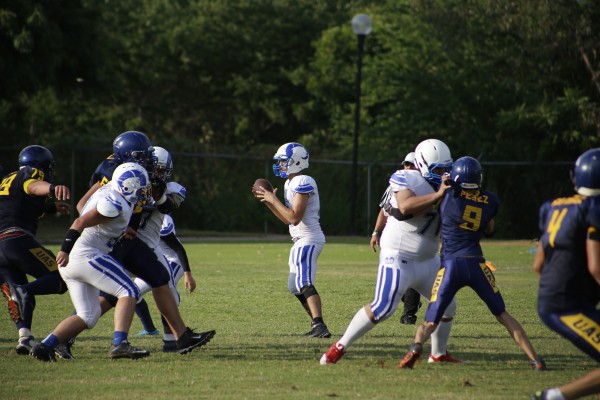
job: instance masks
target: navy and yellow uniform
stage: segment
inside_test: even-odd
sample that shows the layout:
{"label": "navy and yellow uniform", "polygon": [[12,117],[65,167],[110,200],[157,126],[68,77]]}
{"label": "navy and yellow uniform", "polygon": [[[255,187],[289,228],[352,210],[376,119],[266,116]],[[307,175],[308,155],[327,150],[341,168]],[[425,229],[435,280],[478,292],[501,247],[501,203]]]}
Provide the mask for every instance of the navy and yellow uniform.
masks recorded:
{"label": "navy and yellow uniform", "polygon": [[17,324],[18,328],[25,327],[30,329],[35,305],[35,295],[54,294],[63,294],[67,289],[58,272],[58,267],[53,253],[38,242],[35,238],[39,222],[47,212],[56,212],[56,208],[49,196],[32,196],[27,193],[27,188],[30,183],[45,179],[44,172],[36,168],[27,166],[5,176],[0,183],[0,281],[5,281],[20,285],[28,284],[27,274],[37,279],[27,286],[27,297],[23,309],[22,321]]}
{"label": "navy and yellow uniform", "polygon": [[431,301],[425,316],[425,320],[439,323],[447,306],[462,287],[467,286],[471,287],[484,302],[496,317],[505,311],[505,305],[499,290],[495,284],[495,279],[491,270],[487,267],[480,244],[481,239],[488,224],[496,215],[500,202],[498,197],[493,193],[483,190],[470,190],[464,189],[455,184],[445,196],[440,205],[440,215],[442,226],[441,266],[432,289]]}
{"label": "navy and yellow uniform", "polygon": [[579,348],[600,363],[600,310],[595,308],[600,301],[600,286],[589,273],[586,252],[586,238],[600,241],[600,196],[586,197],[577,194],[571,197],[558,198],[543,204],[540,209],[539,219],[542,235],[540,240],[544,255],[544,264],[541,272],[538,296],[538,314],[546,325],[572,342]]}
{"label": "navy and yellow uniform", "polygon": [[[138,237],[129,239],[123,237],[115,246],[110,255],[125,267],[125,269],[146,282],[153,288],[169,284],[169,275],[167,270],[163,266],[152,249]],[[103,185],[109,182],[114,171],[120,163],[111,156],[110,156],[97,167],[90,181],[90,187],[98,182]],[[131,220],[139,220],[140,214],[144,211],[145,204],[138,204],[134,212],[134,216]]]}

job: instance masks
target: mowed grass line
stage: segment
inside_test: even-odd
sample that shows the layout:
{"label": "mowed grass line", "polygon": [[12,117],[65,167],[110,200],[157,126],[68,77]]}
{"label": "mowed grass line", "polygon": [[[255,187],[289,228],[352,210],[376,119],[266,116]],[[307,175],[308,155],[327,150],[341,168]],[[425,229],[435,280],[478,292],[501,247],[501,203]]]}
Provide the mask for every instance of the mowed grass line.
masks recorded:
{"label": "mowed grass line", "polygon": [[[133,335],[142,328],[136,317],[132,329],[131,343],[151,349],[151,357],[139,360],[109,360],[107,355],[112,333],[112,312],[102,318],[95,328],[80,335],[73,349],[77,360],[46,364],[15,353],[16,331],[6,312],[0,318],[0,398],[5,399],[99,399],[116,398],[139,399],[308,399],[318,398],[363,399],[526,399],[533,391],[567,381],[597,367],[596,363],[542,325],[536,313],[537,279],[531,271],[533,243],[485,241],[486,256],[497,266],[496,278],[510,313],[520,320],[538,351],[546,358],[550,370],[543,373],[530,371],[526,358],[483,304],[469,288],[458,294],[458,308],[449,349],[455,356],[470,361],[462,365],[429,365],[424,361],[411,370],[398,370],[397,365],[413,338],[415,327],[399,324],[400,311],[356,342],[337,365],[322,367],[317,360],[342,333],[357,310],[372,300],[377,269],[377,259],[368,246],[367,239],[330,239],[320,259],[316,285],[322,297],[325,320],[334,335],[332,339],[313,339],[302,336],[310,328],[309,319],[287,288],[289,242],[227,242],[185,243],[198,287],[194,294],[182,293],[181,311],[188,325],[199,330],[216,329],[218,334],[207,346],[184,356],[161,353],[161,338],[137,338]],[[41,340],[60,320],[72,312],[70,298],[66,295],[38,297],[33,332]],[[150,295],[148,299],[156,324],[160,320]],[[418,313],[418,322],[422,322],[424,310]]]}

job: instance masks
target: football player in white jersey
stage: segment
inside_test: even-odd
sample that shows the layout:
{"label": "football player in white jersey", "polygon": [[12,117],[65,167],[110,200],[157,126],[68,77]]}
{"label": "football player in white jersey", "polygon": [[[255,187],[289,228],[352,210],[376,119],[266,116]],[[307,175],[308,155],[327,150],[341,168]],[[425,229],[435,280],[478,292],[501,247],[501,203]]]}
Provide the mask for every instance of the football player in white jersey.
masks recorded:
{"label": "football player in white jersey", "polygon": [[[388,219],[389,215],[385,208],[390,208],[390,202],[394,194],[393,187],[389,185],[383,195],[379,205],[380,209],[370,241],[370,246],[375,254],[377,247],[380,247],[380,238],[384,227]],[[400,320],[401,324],[412,325],[416,324],[417,318],[416,314],[421,307],[420,294],[412,288],[408,288],[400,300],[404,303],[404,308]],[[409,169],[416,170],[415,161],[415,153],[410,151],[406,156],[402,163],[403,169]]]}
{"label": "football player in white jersey", "polygon": [[[395,312],[402,296],[410,286],[429,300],[433,283],[440,266],[440,260],[438,254],[440,231],[440,220],[436,208],[439,201],[448,187],[441,184],[441,175],[451,169],[452,161],[450,151],[446,144],[436,139],[429,139],[420,143],[415,150],[415,163],[418,170],[397,170],[391,177],[389,181],[394,193],[390,203],[396,210],[388,220],[383,230],[380,243],[379,267],[374,299],[371,303],[366,305],[357,312],[340,340],[334,343],[319,361],[323,365],[336,363],[345,353],[349,346]],[[453,316],[457,307],[454,299],[445,311],[442,321],[432,336],[432,346],[429,362],[461,362],[448,355],[447,344]]]}
{"label": "football player in white jersey", "polygon": [[[185,283],[187,290],[194,291],[196,284],[191,274],[186,253],[178,239],[173,240],[169,234],[174,235],[174,224],[172,219],[168,214],[164,214],[151,205],[144,208],[141,213],[141,220],[137,231],[138,237],[152,249],[169,273],[169,286],[178,305],[180,301],[180,296],[176,288],[178,282],[182,276],[186,276]],[[186,194],[186,188],[176,182],[170,181],[173,170],[172,156],[162,147],[154,146],[155,164],[151,178],[166,182],[166,188],[164,194],[170,198],[173,204],[177,207],[184,201]],[[163,351],[168,352],[177,351],[176,339],[166,320],[162,317],[164,330],[163,341]],[[142,295],[150,291],[151,287],[140,278],[136,278],[135,282],[140,289]],[[205,332],[208,336],[207,343],[214,335],[214,331]],[[165,228],[165,239],[160,239],[163,235],[163,228]]]}
{"label": "football player in white jersey", "polygon": [[285,143],[278,149],[274,156],[275,163],[273,167],[275,175],[285,179],[284,190],[284,204],[276,196],[277,189],[271,192],[260,189],[253,192],[283,223],[289,225],[289,231],[294,244],[291,249],[289,259],[289,267],[288,288],[298,299],[311,318],[311,330],[305,336],[320,338],[329,338],[331,334],[323,320],[321,299],[314,285],[314,281],[317,268],[317,260],[325,245],[325,238],[320,225],[320,205],[319,194],[316,181],[311,177],[300,172],[309,166],[309,155],[306,149],[300,143]]}
{"label": "football player in white jersey", "polygon": [[71,226],[56,259],[62,278],[66,282],[76,313],[60,322],[51,334],[32,348],[32,356],[38,360],[51,362],[55,361],[54,350],[57,345],[76,336],[84,330],[94,328],[101,315],[99,296],[100,289],[118,298],[115,309],[113,343],[109,351],[109,358],[139,358],[149,356],[149,351],[131,346],[128,342],[128,333],[132,320],[139,290],[120,264],[108,254],[125,232],[136,203],[149,187],[150,183],[146,169],[135,163],[123,163],[115,169],[111,181],[93,194],[83,208],[80,215]]}

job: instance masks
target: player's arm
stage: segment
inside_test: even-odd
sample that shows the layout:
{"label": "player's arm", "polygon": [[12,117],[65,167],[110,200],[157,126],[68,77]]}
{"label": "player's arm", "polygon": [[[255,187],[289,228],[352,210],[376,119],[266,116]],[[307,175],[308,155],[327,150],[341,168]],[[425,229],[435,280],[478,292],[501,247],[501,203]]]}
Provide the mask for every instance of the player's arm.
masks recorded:
{"label": "player's arm", "polygon": [[376,248],[380,246],[380,241],[381,233],[387,221],[387,217],[384,212],[383,208],[381,208],[378,214],[375,225],[374,230],[371,236],[370,242],[370,246],[374,252],[376,252]]}
{"label": "player's arm", "polygon": [[260,189],[257,191],[258,197],[262,202],[266,204],[269,209],[285,224],[297,225],[302,220],[308,203],[309,194],[305,193],[295,193],[293,199],[291,208],[286,207],[276,196],[277,188],[272,192],[265,191]]}
{"label": "player's arm", "polygon": [[594,228],[590,228],[588,232],[588,237],[586,241],[586,250],[588,262],[588,269],[590,273],[597,283],[600,285],[600,232]]}
{"label": "player's arm", "polygon": [[182,243],[174,233],[169,234],[161,237],[162,241],[177,254],[178,259],[184,270],[184,283],[187,290],[191,293],[195,290],[196,286],[196,282],[192,275],[188,257],[185,249]]}
{"label": "player's arm", "polygon": [[24,188],[26,193],[33,196],[46,196],[50,195],[58,200],[70,200],[70,191],[68,187],[63,185],[55,185],[45,181],[37,180],[29,180],[25,183]]}
{"label": "player's arm", "polygon": [[57,255],[56,260],[59,266],[63,267],[68,264],[69,254],[77,240],[85,228],[95,226],[110,220],[114,217],[105,216],[100,213],[95,207],[74,220]]}
{"label": "player's arm", "polygon": [[484,236],[488,238],[492,237],[494,235],[495,231],[495,221],[492,217],[488,223],[483,232]]}
{"label": "player's arm", "polygon": [[410,190],[401,190],[395,193],[399,211],[404,215],[412,214],[413,215],[420,215],[434,209],[445,194],[447,190],[452,187],[446,183],[448,177],[443,175],[442,182],[437,191],[426,195],[416,196],[415,193]]}
{"label": "player's arm", "polygon": [[533,265],[533,271],[539,276],[540,276],[542,271],[545,258],[545,256],[543,248],[541,241],[539,241],[537,246],[537,250],[534,258]]}
{"label": "player's arm", "polygon": [[101,182],[97,181],[99,182],[94,183],[90,188],[79,201],[76,206],[77,211],[80,213],[83,208],[91,196],[102,186]]}

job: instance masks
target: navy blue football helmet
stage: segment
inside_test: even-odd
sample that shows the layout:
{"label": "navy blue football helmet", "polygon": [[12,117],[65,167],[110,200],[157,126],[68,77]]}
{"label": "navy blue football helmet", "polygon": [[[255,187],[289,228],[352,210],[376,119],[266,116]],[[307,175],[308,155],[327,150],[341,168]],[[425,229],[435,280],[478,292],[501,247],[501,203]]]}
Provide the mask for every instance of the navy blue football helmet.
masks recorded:
{"label": "navy blue football helmet", "polygon": [[53,176],[55,162],[52,153],[48,148],[38,145],[32,145],[24,148],[20,153],[18,158],[20,167],[30,166],[36,168],[44,172],[44,180],[50,182]]}
{"label": "navy blue football helmet", "polygon": [[597,148],[588,150],[579,156],[575,164],[575,169],[574,173],[575,177],[575,188],[578,193],[585,196],[596,196],[600,195],[600,148]]}
{"label": "navy blue football helmet", "polygon": [[472,157],[466,156],[460,158],[453,163],[452,169],[449,177],[462,188],[467,189],[477,189],[481,187],[483,178],[482,167],[478,160]]}
{"label": "navy blue football helmet", "polygon": [[136,131],[128,131],[119,135],[113,142],[113,151],[114,157],[119,163],[134,162],[143,166],[148,170],[152,171],[153,157],[153,149],[150,140],[144,133]]}

